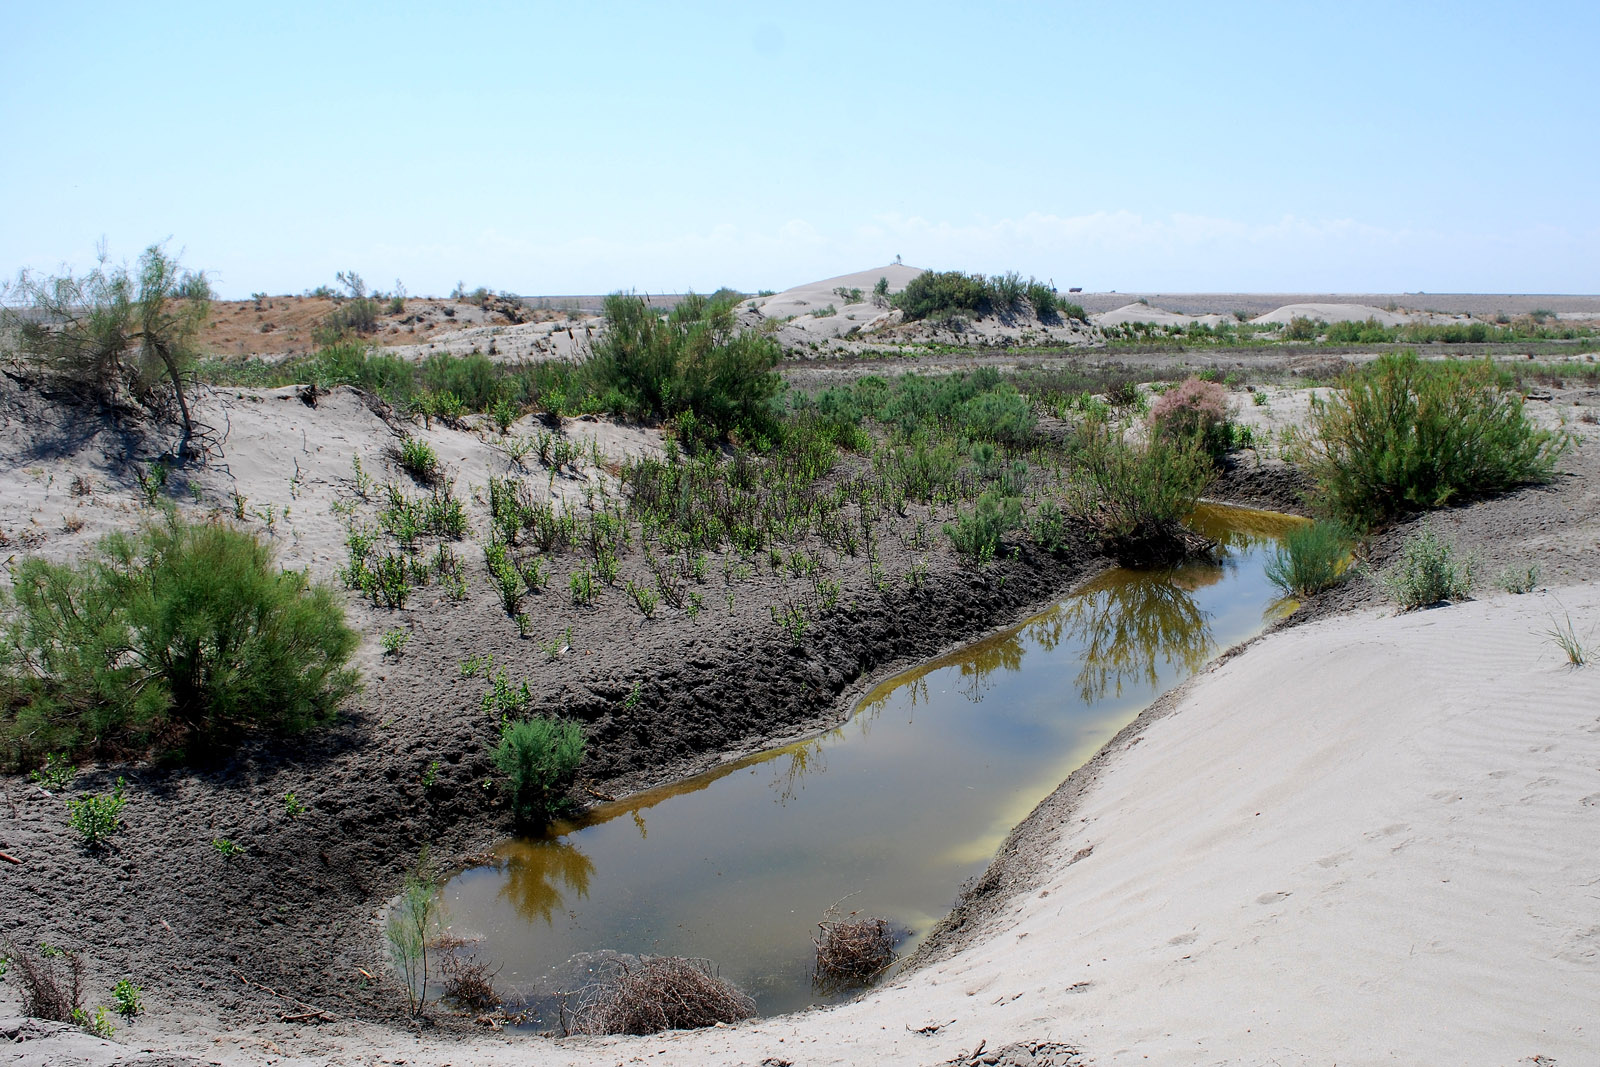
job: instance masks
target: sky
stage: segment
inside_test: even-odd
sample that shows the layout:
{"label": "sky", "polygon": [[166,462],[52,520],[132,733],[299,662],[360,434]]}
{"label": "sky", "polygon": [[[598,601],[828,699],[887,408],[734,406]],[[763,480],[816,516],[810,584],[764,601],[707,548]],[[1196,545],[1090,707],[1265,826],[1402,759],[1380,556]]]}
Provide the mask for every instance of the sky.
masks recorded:
{"label": "sky", "polygon": [[117,262],[161,242],[227,297],[302,292],[353,269],[378,289],[442,295],[459,283],[524,294],[778,289],[891,262],[990,273],[1010,270],[1090,291],[1434,292],[1600,293],[1600,4],[1586,3],[875,3],[338,4],[0,3],[0,275],[88,269],[101,242]]}

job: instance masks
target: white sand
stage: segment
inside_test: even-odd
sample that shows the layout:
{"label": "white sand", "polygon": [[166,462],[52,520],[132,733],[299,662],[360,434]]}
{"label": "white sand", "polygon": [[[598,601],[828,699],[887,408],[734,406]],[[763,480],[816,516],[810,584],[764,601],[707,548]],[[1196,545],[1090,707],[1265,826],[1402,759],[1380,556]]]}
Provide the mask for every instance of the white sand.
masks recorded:
{"label": "white sand", "polygon": [[[937,1063],[976,1046],[1049,1039],[1077,1044],[1097,1063],[1207,1064],[1526,1063],[1592,1064],[1600,1045],[1600,711],[1600,667],[1570,670],[1543,631],[1567,613],[1600,642],[1600,585],[1497,599],[1396,616],[1371,614],[1333,619],[1274,635],[1194,681],[1171,714],[1151,722],[1106,765],[1048,847],[1043,885],[1009,902],[976,945],[852,1004],[728,1028],[650,1037],[545,1041],[487,1035],[475,1048],[344,1025],[269,1035],[290,1062],[755,1064],[770,1056],[798,1064]],[[266,1038],[256,1035],[190,1045],[208,1061],[259,1062]],[[943,1023],[928,1037],[910,1031]]]}
{"label": "white sand", "polygon": [[1259,324],[1287,324],[1296,317],[1329,323],[1348,321],[1363,322],[1371,319],[1386,327],[1413,324],[1440,324],[1455,321],[1465,321],[1466,317],[1429,312],[1401,310],[1392,311],[1377,307],[1351,303],[1299,303],[1284,306],[1249,321]]}
{"label": "white sand", "polygon": [[1195,315],[1173,312],[1154,306],[1135,302],[1110,311],[1090,316],[1091,321],[1100,326],[1113,326],[1136,322],[1164,326],[1176,326],[1185,327],[1193,323],[1213,327],[1237,321],[1232,315],[1211,314]]}

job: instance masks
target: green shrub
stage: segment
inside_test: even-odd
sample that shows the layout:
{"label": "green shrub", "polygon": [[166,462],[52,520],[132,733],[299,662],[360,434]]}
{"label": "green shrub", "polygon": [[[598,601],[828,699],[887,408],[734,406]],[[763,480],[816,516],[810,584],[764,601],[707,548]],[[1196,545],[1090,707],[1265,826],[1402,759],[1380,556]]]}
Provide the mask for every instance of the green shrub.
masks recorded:
{"label": "green shrub", "polygon": [[1407,611],[1448,600],[1456,600],[1468,596],[1473,580],[1471,563],[1459,558],[1453,546],[1439,538],[1431,529],[1426,527],[1407,536],[1403,542],[1397,559],[1383,574],[1382,583],[1402,610]]}
{"label": "green shrub", "polygon": [[493,765],[508,780],[513,815],[524,826],[538,826],[557,810],[565,790],[571,782],[584,753],[584,736],[581,726],[573,722],[539,716],[533,718],[503,723],[499,742],[492,754]]}
{"label": "green shrub", "polygon": [[1498,587],[1506,592],[1516,595],[1530,594],[1538,585],[1540,578],[1540,569],[1537,563],[1527,563],[1516,566],[1507,566],[1500,571],[1495,580]]}
{"label": "green shrub", "polygon": [[0,332],[13,332],[19,352],[34,358],[70,386],[71,395],[112,405],[126,395],[157,416],[168,416],[175,407],[183,432],[177,454],[185,457],[194,429],[186,386],[197,359],[199,334],[209,314],[212,291],[204,273],[185,272],[158,244],[145,249],[133,274],[124,266],[111,266],[103,253],[96,268],[82,277],[69,275],[37,279],[24,270],[0,302]]}
{"label": "green shrub", "polygon": [[958,550],[981,564],[996,557],[1002,536],[1022,524],[1021,500],[1013,496],[1005,496],[996,492],[984,492],[979,498],[972,512],[959,512],[954,523],[946,523],[942,528]]}
{"label": "green shrub", "polygon": [[50,753],[45,756],[42,766],[30,772],[29,778],[49,792],[59,792],[65,789],[77,775],[78,769],[64,753]]}
{"label": "green shrub", "polygon": [[440,905],[438,877],[429,863],[424,849],[414,870],[406,876],[395,907],[388,917],[385,932],[396,964],[401,973],[408,999],[408,1008],[412,1015],[419,1014],[426,1004],[429,973],[428,948],[435,935]]}
{"label": "green shrub", "polygon": [[29,558],[16,568],[16,610],[8,628],[8,644],[17,654],[7,672],[13,696],[8,707],[0,708],[0,725],[18,760],[43,751],[144,743],[175,730],[202,739],[218,739],[250,726],[297,732],[329,718],[356,687],[357,675],[343,666],[359,642],[332,590],[311,583],[303,572],[278,570],[271,549],[246,532],[215,523],[189,524],[174,515],[134,536],[114,535],[102,542],[96,555],[73,566]]}
{"label": "green shrub", "polygon": [[1289,340],[1300,341],[1311,341],[1316,339],[1325,324],[1319,320],[1315,320],[1302,316],[1293,316],[1284,330],[1284,337]]}
{"label": "green shrub", "polygon": [[1343,580],[1352,540],[1348,531],[1336,521],[1324,521],[1297,526],[1289,531],[1266,565],[1265,575],[1288,596],[1308,597],[1335,585]]}
{"label": "green shrub", "polygon": [[1041,320],[1051,320],[1076,306],[1062,304],[1052,289],[1032,277],[1025,282],[1016,271],[990,277],[956,271],[927,271],[912,279],[902,291],[889,299],[890,303],[901,310],[908,321],[928,319],[947,321],[953,316],[976,316],[1018,312],[1026,300]]}
{"label": "green shrub", "polygon": [[432,486],[439,477],[440,469],[437,453],[429,443],[417,437],[409,436],[404,438],[399,448],[398,459],[401,467],[418,483],[427,486]]}
{"label": "green shrub", "polygon": [[1312,409],[1307,466],[1325,508],[1359,528],[1371,528],[1410,511],[1427,509],[1519,484],[1547,480],[1570,440],[1562,434],[1538,429],[1525,416],[1521,396],[1507,387],[1488,360],[1423,362],[1413,353],[1390,354],[1345,376],[1334,395]]}
{"label": "green shrub", "polygon": [[377,328],[377,321],[382,309],[377,300],[362,295],[344,302],[327,315],[316,333],[317,340],[328,343],[337,343],[349,334],[362,335],[374,333]]}
{"label": "green shrub", "polygon": [[112,793],[107,795],[93,794],[67,801],[69,825],[80,834],[86,846],[92,849],[101,847],[109,837],[122,827],[121,813],[127,802],[124,780],[119,776]]}
{"label": "green shrub", "polygon": [[776,341],[757,332],[736,329],[731,304],[691,293],[665,317],[641,298],[619,293],[607,297],[603,308],[608,325],[586,365],[600,395],[614,398],[607,405],[633,417],[675,419],[679,439],[692,447],[724,440],[734,433],[750,441],[764,440],[776,431],[772,401],[782,384],[773,370],[781,353]]}
{"label": "green shrub", "polygon": [[987,308],[989,299],[988,288],[982,275],[971,275],[958,271],[928,271],[913,278],[902,291],[890,298],[891,304],[902,311],[907,320],[918,320],[953,311],[979,312]]}
{"label": "green shrub", "polygon": [[113,989],[113,997],[116,1002],[116,1011],[125,1018],[131,1019],[143,1012],[142,989],[125,976],[117,982]]}
{"label": "green shrub", "polygon": [[1198,541],[1183,525],[1216,472],[1210,456],[1197,441],[1155,438],[1143,445],[1129,444],[1116,429],[1098,421],[1086,421],[1077,429],[1073,443],[1075,466],[1068,488],[1067,513],[1096,532],[1107,551],[1121,559],[1134,563],[1176,558],[1187,554]]}

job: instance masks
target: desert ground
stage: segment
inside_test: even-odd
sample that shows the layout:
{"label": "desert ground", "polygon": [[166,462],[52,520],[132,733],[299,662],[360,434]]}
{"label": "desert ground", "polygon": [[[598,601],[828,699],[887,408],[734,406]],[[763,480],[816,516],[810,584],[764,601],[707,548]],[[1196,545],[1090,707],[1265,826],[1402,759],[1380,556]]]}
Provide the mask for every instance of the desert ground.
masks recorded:
{"label": "desert ground", "polygon": [[[1600,941],[1594,918],[1600,874],[1600,674],[1567,664],[1549,633],[1564,619],[1600,642],[1600,393],[1580,374],[1529,389],[1529,415],[1575,436],[1554,480],[1399,523],[1373,537],[1362,570],[1157,702],[1034,809],[903,972],[847,1004],[726,1026],[643,1037],[543,1037],[461,1017],[410,1021],[384,955],[382,913],[420,847],[460,867],[505,837],[506,813],[482,788],[495,726],[477,711],[484,685],[458,671],[464,657],[488,653],[534,683],[538,706],[577,715],[591,738],[580,787],[595,797],[623,796],[837,724],[874,680],[1026,617],[1109,564],[1097,551],[1018,551],[978,574],[943,541],[912,538],[909,519],[886,521],[877,564],[894,575],[925,566],[927,580],[879,592],[866,562],[833,561],[850,610],[819,623],[801,655],[783,642],[770,607],[792,591],[781,568],[752,574],[701,612],[643,617],[616,593],[581,611],[552,594],[533,598],[529,640],[476,581],[459,600],[430,585],[397,611],[346,595],[367,688],[332,729],[291,740],[254,740],[217,767],[86,766],[79,788],[103,788],[125,774],[136,797],[114,851],[91,857],[69,837],[59,800],[20,774],[2,779],[0,933],[21,945],[47,938],[81,948],[98,988],[127,973],[144,979],[147,1011],[108,1042],[59,1024],[2,1019],[20,1003],[12,978],[0,982],[0,1064],[728,1063],[1585,1063],[1597,1056],[1591,1006],[1600,1002]],[[1327,389],[1325,367],[1367,357],[1287,348],[1118,353],[1101,323],[1373,318],[1387,325],[1548,311],[1575,323],[1600,315],[1600,297],[1398,294],[1073,294],[1089,321],[978,323],[951,336],[919,334],[882,308],[835,292],[906,283],[914,269],[884,266],[741,303],[748,324],[771,321],[789,356],[780,369],[797,388],[878,373],[1072,365],[1139,375],[1181,367],[1234,376],[1233,411],[1265,444],[1232,458],[1212,498],[1303,514],[1305,480],[1277,447]],[[433,445],[479,530],[489,479],[530,473],[507,441],[548,431],[573,444],[573,458],[529,479],[563,509],[619,490],[617,470],[631,457],[664,455],[662,427],[530,413],[503,433],[482,416],[425,425],[346,385],[319,394],[286,388],[205,388],[198,404],[219,442],[208,462],[179,470],[158,492],[188,514],[229,516],[273,544],[282,563],[332,582],[344,560],[349,518],[375,511],[361,480],[404,481],[394,455],[405,435]],[[149,517],[152,460],[171,445],[171,428],[91,416],[8,372],[0,400],[0,554],[68,560]],[[479,350],[506,361],[577,358],[603,324],[578,297],[544,301],[409,301],[371,340],[406,358]],[[1514,597],[1481,580],[1476,598],[1400,615],[1375,579],[1410,531],[1427,521],[1475,556],[1480,574],[1537,563],[1541,587]],[[219,358],[302,355],[332,302],[270,296],[218,308],[210,346]],[[222,836],[248,843],[243,862],[223,864],[211,843]],[[281,797],[291,790],[310,807],[304,819],[283,819]],[[385,654],[380,637],[397,629],[410,636],[401,655]],[[618,707],[638,682],[643,705]]]}

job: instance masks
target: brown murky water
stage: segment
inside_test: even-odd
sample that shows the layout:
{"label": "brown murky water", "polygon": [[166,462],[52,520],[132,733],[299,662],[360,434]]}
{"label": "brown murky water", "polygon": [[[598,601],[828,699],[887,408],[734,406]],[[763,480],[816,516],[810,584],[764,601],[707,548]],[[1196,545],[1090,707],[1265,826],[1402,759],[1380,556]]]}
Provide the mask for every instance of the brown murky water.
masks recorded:
{"label": "brown murky water", "polygon": [[845,725],[811,740],[759,754],[689,780],[596,808],[576,821],[556,824],[544,838],[507,841],[496,850],[496,862],[458,874],[443,890],[448,933],[478,941],[477,954],[499,967],[498,988],[534,1007],[536,1025],[554,1026],[552,994],[590,981],[596,964],[613,953],[707,957],[772,1015],[825,1001],[810,982],[816,924],[831,907],[890,919],[913,944],[947,912],[963,883],[983,871],[1003,838],[1034,806],[1158,695],[1181,681],[1221,649],[1255,634],[1282,605],[1262,572],[1275,540],[1300,519],[1242,509],[1206,507],[1195,524],[1227,546],[1222,564],[1107,572],[1036,618],[890,679],[868,692]]}

